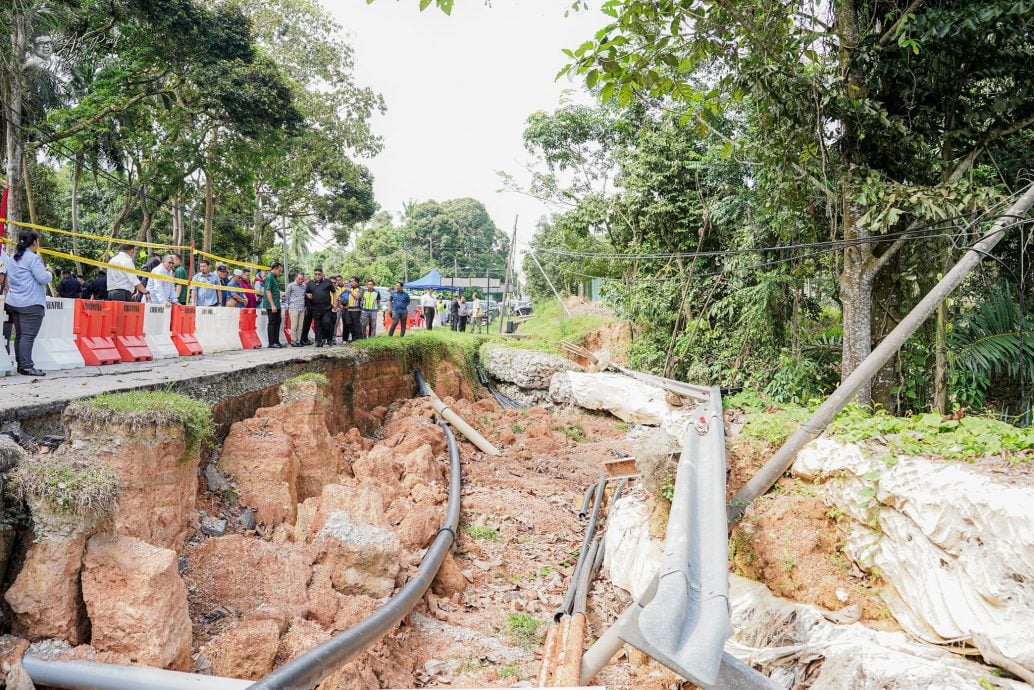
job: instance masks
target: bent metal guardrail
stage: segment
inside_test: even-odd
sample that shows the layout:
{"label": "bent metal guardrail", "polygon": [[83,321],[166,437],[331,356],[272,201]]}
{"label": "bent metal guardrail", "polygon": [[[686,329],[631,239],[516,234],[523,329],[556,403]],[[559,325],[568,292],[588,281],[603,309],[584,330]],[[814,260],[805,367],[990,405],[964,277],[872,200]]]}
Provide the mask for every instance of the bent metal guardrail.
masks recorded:
{"label": "bent metal guardrail", "polygon": [[[144,667],[72,661],[49,661],[27,654],[23,659],[23,667],[34,683],[69,690],[179,690],[185,688],[206,690],[311,690],[335,671],[369,647],[400,622],[416,605],[430,586],[455,540],[459,523],[462,476],[457,442],[447,422],[439,421],[446,436],[450,462],[450,480],[445,522],[423,557],[417,573],[387,602],[368,617],[319,646],[294,659],[257,682],[176,672]],[[430,390],[418,369],[413,373],[421,395],[430,395]]]}
{"label": "bent metal guardrail", "polygon": [[726,640],[732,633],[728,589],[728,524],[726,518],[726,458],[720,389],[703,389],[679,383],[680,388],[693,391],[700,402],[695,409],[693,424],[685,432],[681,457],[678,465],[661,569],[647,592],[625,612],[583,656],[580,679],[586,685],[626,642],[703,688],[776,688],[767,678],[722,651]]}

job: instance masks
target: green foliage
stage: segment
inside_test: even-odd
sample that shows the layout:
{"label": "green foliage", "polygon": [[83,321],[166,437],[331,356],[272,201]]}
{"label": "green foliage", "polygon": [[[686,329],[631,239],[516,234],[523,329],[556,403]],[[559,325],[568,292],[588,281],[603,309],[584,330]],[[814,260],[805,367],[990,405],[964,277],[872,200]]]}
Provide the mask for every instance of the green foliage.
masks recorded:
{"label": "green foliage", "polygon": [[537,642],[539,632],[545,622],[526,613],[508,613],[504,621],[503,630],[513,643],[529,648]]}
{"label": "green foliage", "polygon": [[500,541],[500,537],[496,528],[486,525],[469,525],[465,524],[460,527],[462,531],[473,539],[485,541]]}
{"label": "green foliage", "polygon": [[329,380],[325,374],[314,372],[306,372],[285,381],[285,385],[297,384],[309,382],[313,382],[322,387],[329,385]]}
{"label": "green foliage", "polygon": [[565,425],[553,425],[553,429],[562,433],[569,438],[577,443],[584,443],[589,441],[581,424],[575,423],[570,423]]}
{"label": "green foliage", "polygon": [[121,487],[121,481],[117,472],[100,462],[81,460],[63,455],[48,455],[34,458],[28,462],[22,462],[12,473],[18,492],[23,499],[29,499],[42,503],[55,513],[70,515],[83,519],[93,518],[112,513],[116,507]]}
{"label": "green foliage", "polygon": [[533,349],[557,353],[561,352],[561,341],[573,342],[579,345],[588,334],[613,320],[605,316],[593,314],[578,314],[568,318],[563,308],[555,299],[543,300],[535,303],[534,312],[531,318],[520,325],[518,332],[528,338],[524,340],[508,340],[507,344],[513,347]]}
{"label": "green foliage", "polygon": [[[1034,429],[1021,429],[987,416],[964,416],[960,419],[929,413],[905,417],[895,417],[881,410],[873,413],[858,404],[847,405],[830,426],[827,433],[842,442],[861,442],[878,439],[894,453],[912,456],[920,455],[956,460],[970,460],[980,457],[1005,455],[1016,461],[1030,461],[1034,442]],[[764,440],[774,445],[781,444],[809,417],[814,408],[794,405],[773,406],[753,391],[747,391],[724,399],[724,407],[742,409],[746,414],[743,436]]]}
{"label": "green foliage", "polygon": [[526,430],[524,426],[516,422],[510,424],[511,430],[515,433],[522,433]]}
{"label": "green foliage", "polygon": [[151,421],[158,423],[178,423],[184,426],[186,441],[185,459],[193,455],[201,445],[213,437],[215,430],[210,407],[205,403],[180,394],[163,391],[130,391],[122,393],[104,394],[90,399],[82,403],[85,407],[108,417],[113,414],[121,416],[132,422],[138,420],[142,422]]}

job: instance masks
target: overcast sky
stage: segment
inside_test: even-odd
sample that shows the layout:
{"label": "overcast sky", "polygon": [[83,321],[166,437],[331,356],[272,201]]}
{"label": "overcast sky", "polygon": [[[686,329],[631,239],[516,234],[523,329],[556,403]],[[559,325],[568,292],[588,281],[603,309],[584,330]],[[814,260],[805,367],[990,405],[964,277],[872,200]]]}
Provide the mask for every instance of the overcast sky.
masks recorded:
{"label": "overcast sky", "polygon": [[457,0],[451,17],[432,7],[420,13],[417,0],[377,0],[369,6],[365,0],[321,0],[343,26],[357,55],[357,80],[383,94],[389,111],[373,121],[374,130],[385,140],[383,152],[367,163],[375,176],[375,197],[383,209],[398,214],[406,201],[472,197],[484,203],[497,226],[509,234],[518,215],[518,242],[527,244],[540,217],[549,211],[544,203],[516,193],[499,191],[502,185],[495,171],[504,170],[521,178],[529,159],[521,139],[525,119],[534,111],[557,109],[566,90],[569,99],[584,100],[577,82],[554,78],[567,59],[560,50],[579,46],[609,19],[597,11],[564,14],[567,0],[496,0],[487,8],[482,0]]}

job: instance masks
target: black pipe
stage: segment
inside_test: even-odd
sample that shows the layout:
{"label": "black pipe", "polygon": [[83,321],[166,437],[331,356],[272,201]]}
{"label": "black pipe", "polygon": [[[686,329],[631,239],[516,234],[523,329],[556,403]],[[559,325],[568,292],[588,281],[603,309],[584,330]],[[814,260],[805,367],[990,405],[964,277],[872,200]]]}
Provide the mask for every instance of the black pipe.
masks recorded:
{"label": "black pipe", "polygon": [[578,575],[578,581],[574,583],[575,593],[572,604],[571,614],[585,613],[587,596],[589,588],[595,572],[595,567],[597,556],[601,547],[601,542],[600,538],[595,538],[592,542],[586,555],[585,561],[581,571]]}
{"label": "black pipe", "polygon": [[565,598],[561,607],[554,615],[554,619],[557,623],[566,615],[571,615],[573,603],[576,592],[578,579],[585,562],[590,544],[595,532],[604,497],[605,488],[608,478],[602,474],[597,484],[593,509],[590,517],[579,553],[579,557],[574,569]]}
{"label": "black pipe", "polygon": [[596,491],[597,485],[598,484],[594,483],[587,487],[584,493],[581,507],[578,513],[578,518],[584,518],[588,516],[590,502],[592,501]]}
{"label": "black pipe", "polygon": [[[430,586],[454,542],[459,524],[462,481],[459,453],[455,437],[447,424],[440,420],[439,425],[445,432],[450,460],[449,497],[445,522],[423,557],[417,573],[387,602],[368,617],[324,643],[289,662],[249,687],[248,690],[310,690],[377,641],[399,623],[416,605]],[[429,388],[418,370],[413,373],[422,395],[429,395]]]}

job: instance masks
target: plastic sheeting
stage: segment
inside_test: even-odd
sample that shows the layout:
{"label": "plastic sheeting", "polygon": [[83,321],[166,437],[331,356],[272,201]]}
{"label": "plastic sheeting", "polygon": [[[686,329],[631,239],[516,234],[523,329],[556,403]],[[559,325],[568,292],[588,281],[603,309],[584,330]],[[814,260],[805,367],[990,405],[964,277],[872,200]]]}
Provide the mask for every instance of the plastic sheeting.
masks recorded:
{"label": "plastic sheeting", "polygon": [[996,677],[993,669],[965,659],[942,648],[911,641],[904,633],[876,631],[861,624],[841,625],[828,622],[820,609],[776,597],[762,584],[732,575],[729,580],[733,624],[737,631],[735,638],[726,644],[726,650],[740,660],[759,668],[774,681],[786,688],[804,686],[814,690],[881,690],[888,689],[957,690],[967,688],[995,687],[1010,690],[1030,689],[1025,683]]}
{"label": "plastic sheeting", "polygon": [[570,395],[571,402],[586,409],[607,411],[623,421],[658,426],[671,410],[666,400],[666,393],[662,389],[623,375],[608,373],[586,373],[570,371],[555,374],[554,379],[559,376],[566,377],[566,385],[560,385],[561,382],[551,382],[551,389],[561,389]]}
{"label": "plastic sheeting", "polygon": [[888,456],[888,460],[869,457],[857,446],[820,438],[801,451],[793,467],[794,474],[818,482],[820,496],[853,519],[845,550],[862,568],[879,572],[887,583],[883,595],[896,619],[909,633],[929,642],[976,647],[988,661],[1013,663],[1025,677],[1034,677],[1034,523],[1034,488],[1006,483],[964,463]]}
{"label": "plastic sheeting", "polygon": [[632,493],[619,499],[609,510],[607,520],[603,569],[612,583],[629,592],[636,598],[642,595],[659,569],[663,558],[663,547],[649,536],[649,510],[644,496]]}

